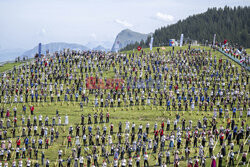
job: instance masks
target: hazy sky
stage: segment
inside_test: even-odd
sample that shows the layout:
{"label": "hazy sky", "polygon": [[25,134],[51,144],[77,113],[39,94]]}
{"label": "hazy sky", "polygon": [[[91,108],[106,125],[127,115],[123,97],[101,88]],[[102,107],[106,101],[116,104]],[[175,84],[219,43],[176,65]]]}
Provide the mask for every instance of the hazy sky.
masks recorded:
{"label": "hazy sky", "polygon": [[232,6],[250,6],[250,0],[177,0],[150,0],[0,0],[0,49],[6,49],[19,48],[28,49],[32,48],[40,42],[44,43],[55,42],[69,42],[83,44],[93,41],[108,41],[113,42],[117,33],[126,28],[143,33],[153,32],[157,28],[176,22],[180,19],[183,19],[191,15],[207,11],[207,7],[224,7],[225,5]]}

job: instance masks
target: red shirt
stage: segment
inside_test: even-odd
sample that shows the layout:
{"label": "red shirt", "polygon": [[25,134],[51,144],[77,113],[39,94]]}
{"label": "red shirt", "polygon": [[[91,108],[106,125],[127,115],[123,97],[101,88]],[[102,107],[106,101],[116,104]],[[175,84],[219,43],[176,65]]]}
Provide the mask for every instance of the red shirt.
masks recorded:
{"label": "red shirt", "polygon": [[162,122],[161,127],[164,128],[164,122]]}
{"label": "red shirt", "polygon": [[163,136],[163,129],[160,130],[160,135]]}
{"label": "red shirt", "polygon": [[17,146],[20,146],[20,139],[18,139],[16,143],[17,143]]}
{"label": "red shirt", "polygon": [[71,136],[68,136],[68,141],[71,142]]}
{"label": "red shirt", "polygon": [[224,134],[221,134],[220,138],[223,140],[224,140]]}
{"label": "red shirt", "polygon": [[158,136],[158,130],[156,130],[155,135],[156,136]]}

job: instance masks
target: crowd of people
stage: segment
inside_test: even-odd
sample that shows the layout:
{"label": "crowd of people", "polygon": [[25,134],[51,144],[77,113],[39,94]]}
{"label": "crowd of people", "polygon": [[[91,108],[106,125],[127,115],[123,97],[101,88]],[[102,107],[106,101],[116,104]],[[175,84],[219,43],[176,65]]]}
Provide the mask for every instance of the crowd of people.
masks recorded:
{"label": "crowd of people", "polygon": [[236,59],[240,61],[241,64],[246,66],[249,67],[250,63],[250,58],[248,53],[247,55],[247,50],[241,46],[241,47],[237,45],[232,45],[226,41],[225,39],[224,44],[222,44],[218,45],[219,48],[226,53],[230,55]]}
{"label": "crowd of people", "polygon": [[[227,165],[232,166],[239,164],[246,165],[248,153],[250,147],[248,118],[250,114],[249,99],[249,72],[228,59],[224,59],[211,50],[199,49],[188,49],[178,50],[173,47],[170,51],[158,52],[114,53],[73,51],[67,50],[56,52],[14,68],[1,74],[0,93],[1,109],[0,132],[1,148],[0,159],[5,167],[11,162],[13,166],[36,166],[43,165],[47,167],[52,166],[50,157],[46,157],[43,149],[52,149],[55,142],[60,138],[67,142],[66,149],[71,149],[71,155],[65,155],[65,151],[59,148],[56,164],[60,167],[67,166],[81,167],[112,166],[116,167],[137,166],[164,166],[169,165],[180,166],[181,161],[187,162],[187,166],[207,166],[207,159],[211,159],[211,167]],[[151,126],[149,121],[145,125],[136,124],[134,120],[129,120],[116,124],[112,124],[112,113],[99,111],[90,113],[83,112],[85,108],[102,109],[121,108],[129,108],[124,112],[133,113],[129,110],[134,106],[151,107],[162,107],[166,113],[174,113],[174,119],[165,115],[163,122],[156,122]],[[57,103],[76,103],[82,110],[80,122],[69,122],[69,116],[57,110],[54,117],[50,117],[43,113],[36,112],[36,105],[56,104]],[[196,121],[191,118],[185,117],[186,113],[203,115]],[[38,141],[34,138],[38,136]]]}

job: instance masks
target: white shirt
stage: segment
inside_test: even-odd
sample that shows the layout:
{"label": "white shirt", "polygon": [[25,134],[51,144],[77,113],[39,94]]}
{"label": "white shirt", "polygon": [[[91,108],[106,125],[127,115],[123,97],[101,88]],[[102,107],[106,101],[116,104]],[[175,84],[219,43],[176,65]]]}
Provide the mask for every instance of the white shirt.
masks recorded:
{"label": "white shirt", "polygon": [[27,162],[27,166],[31,166],[31,161],[29,159]]}
{"label": "white shirt", "polygon": [[130,166],[131,164],[132,166],[132,158],[128,160],[130,161],[128,162]]}
{"label": "white shirt", "polygon": [[83,163],[84,158],[81,156],[79,160],[79,163]]}
{"label": "white shirt", "polygon": [[124,166],[126,166],[126,159],[122,159],[121,165]]}
{"label": "white shirt", "polygon": [[114,160],[114,166],[118,166],[118,160]]}
{"label": "white shirt", "polygon": [[107,167],[107,163],[105,162],[103,162],[102,167]]}

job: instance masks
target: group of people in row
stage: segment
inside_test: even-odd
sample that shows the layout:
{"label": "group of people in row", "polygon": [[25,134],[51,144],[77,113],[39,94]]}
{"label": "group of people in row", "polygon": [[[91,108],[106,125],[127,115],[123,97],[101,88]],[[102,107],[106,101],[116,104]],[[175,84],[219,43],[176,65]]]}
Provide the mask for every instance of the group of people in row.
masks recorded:
{"label": "group of people in row", "polygon": [[[206,166],[207,158],[211,158],[212,167],[224,165],[229,158],[228,164],[231,166],[238,162],[245,164],[250,142],[248,140],[250,130],[247,119],[250,115],[249,100],[249,75],[247,70],[220,56],[212,55],[213,52],[202,49],[175,50],[174,48],[170,51],[144,53],[140,52],[127,54],[123,53],[81,52],[66,50],[42,57],[29,62],[1,75],[0,90],[0,100],[2,104],[0,126],[0,135],[2,142],[0,159],[9,161],[13,160],[13,166],[17,165],[15,159],[28,157],[27,166],[31,166],[32,159],[36,161],[35,166],[39,166],[38,158],[41,154],[41,164],[49,167],[52,160],[41,149],[52,149],[56,141],[60,139],[67,142],[67,150],[72,147],[72,153],[69,157],[66,151],[59,149],[57,164],[61,167],[65,165],[69,166],[73,163],[75,167],[89,166],[144,166],[155,165],[164,166],[169,163],[179,167],[185,160],[189,166]],[[86,115],[84,108],[121,108],[131,106],[145,106],[145,112],[149,112],[147,106],[159,106],[168,112],[173,112],[176,117],[164,117],[162,122],[156,122],[153,126],[148,122],[136,125],[136,121],[129,120],[113,124],[109,119],[109,112],[105,114],[101,112]],[[47,102],[56,103],[73,102],[79,104],[82,109],[83,113],[79,119],[74,121],[75,125],[70,125],[68,116],[62,113],[56,112],[55,116],[50,119],[47,115],[35,110],[34,104]],[[200,120],[185,117],[186,111],[201,112],[206,115]],[[21,110],[15,107],[11,110],[5,107],[14,103],[22,104]],[[27,106],[30,102],[30,116],[26,114]],[[61,118],[61,114],[65,115],[65,122],[63,125]],[[236,157],[236,153],[241,155],[241,160]],[[16,145],[10,144],[16,139]],[[195,157],[193,150],[198,150]],[[213,113],[211,117],[206,113]],[[8,141],[7,148],[4,141]],[[15,151],[15,158],[11,153]],[[223,118],[227,122],[222,122]],[[68,127],[68,132],[64,129]],[[12,135],[7,134],[11,131]]]}

